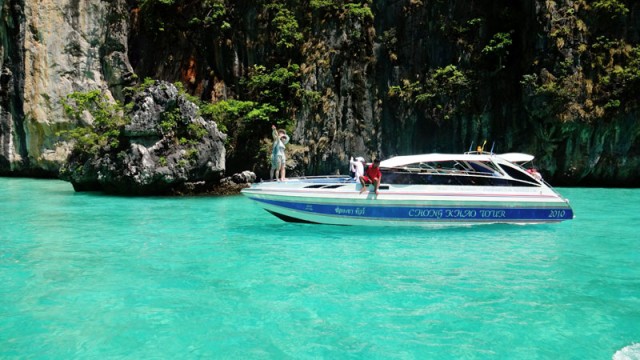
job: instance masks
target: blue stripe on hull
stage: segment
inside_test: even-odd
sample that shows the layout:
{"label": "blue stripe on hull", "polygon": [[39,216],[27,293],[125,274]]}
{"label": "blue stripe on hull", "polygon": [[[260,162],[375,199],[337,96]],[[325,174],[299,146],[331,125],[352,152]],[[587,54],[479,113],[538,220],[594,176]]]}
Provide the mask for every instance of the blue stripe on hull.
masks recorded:
{"label": "blue stripe on hull", "polygon": [[422,206],[418,205],[402,206],[385,205],[381,206],[332,204],[291,202],[251,197],[253,200],[274,206],[308,215],[360,219],[421,222],[548,222],[555,222],[572,219],[573,215],[572,209],[564,204],[559,203],[557,207],[548,206],[542,207],[480,207],[457,205],[459,206]]}

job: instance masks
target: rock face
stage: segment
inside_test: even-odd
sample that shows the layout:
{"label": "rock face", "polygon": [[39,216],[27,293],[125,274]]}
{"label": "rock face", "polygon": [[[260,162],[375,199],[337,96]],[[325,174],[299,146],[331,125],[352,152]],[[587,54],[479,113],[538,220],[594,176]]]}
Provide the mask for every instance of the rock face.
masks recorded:
{"label": "rock face", "polygon": [[[261,102],[260,95],[249,99],[246,83],[255,64],[269,69],[299,64],[299,93],[308,94],[287,104],[287,116],[292,119],[290,149],[299,146],[287,175],[346,173],[349,156],[380,157],[429,152],[460,152],[487,139],[487,151],[495,141],[495,152],[525,151],[536,156],[536,164],[551,183],[565,185],[640,186],[640,147],[640,74],[636,71],[640,65],[640,6],[634,1],[541,0],[456,2],[401,0],[283,2],[269,1],[204,2],[195,7],[177,2],[145,2],[145,7],[123,1],[7,0],[2,4],[0,23],[0,175],[32,175],[55,176],[70,149],[56,134],[77,125],[64,116],[59,100],[71,91],[102,89],[123,100],[123,88],[144,77],[182,82],[190,92],[209,102],[233,98]],[[254,166],[255,158],[234,158],[228,168],[235,172]],[[149,137],[130,126],[130,137],[153,154]],[[144,149],[136,148],[126,152],[133,158],[148,159]],[[251,136],[268,138],[270,124],[266,123]],[[136,167],[137,176],[156,178],[159,174]]]}
{"label": "rock face", "polygon": [[98,154],[87,159],[83,154],[73,154],[61,170],[61,178],[71,182],[77,191],[97,190],[116,194],[139,195],[164,194],[181,191],[191,183],[217,184],[225,170],[225,152],[224,143],[226,136],[218,130],[215,122],[205,121],[198,113],[198,107],[180,94],[174,85],[166,82],[158,82],[132,97],[133,107],[128,116],[132,121],[123,129],[119,146],[115,148],[106,145]]}
{"label": "rock face", "polygon": [[60,100],[70,92],[94,89],[110,89],[116,91],[131,81],[132,69],[126,57],[127,16],[122,17],[125,2],[77,1],[56,0],[28,1],[7,1],[2,3],[2,22],[0,26],[0,67],[2,72],[0,98],[0,174],[15,174],[55,176],[68,154],[68,147],[59,141],[58,132],[74,126],[64,115]]}

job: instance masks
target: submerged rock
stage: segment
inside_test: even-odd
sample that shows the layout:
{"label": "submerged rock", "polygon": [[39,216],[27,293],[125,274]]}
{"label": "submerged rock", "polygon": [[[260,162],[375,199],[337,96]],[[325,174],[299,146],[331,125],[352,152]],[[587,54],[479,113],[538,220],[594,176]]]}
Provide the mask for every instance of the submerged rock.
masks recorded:
{"label": "submerged rock", "polygon": [[190,183],[218,184],[225,170],[225,153],[224,142],[227,136],[219,131],[215,122],[207,121],[198,115],[198,107],[184,97],[173,84],[166,82],[158,82],[132,97],[133,106],[127,116],[132,120],[121,130],[117,147],[105,146],[95,155],[90,156],[80,153],[72,153],[67,164],[62,167],[59,177],[72,183],[76,191],[103,191],[109,193],[128,195],[149,195],[174,193],[186,187]]}

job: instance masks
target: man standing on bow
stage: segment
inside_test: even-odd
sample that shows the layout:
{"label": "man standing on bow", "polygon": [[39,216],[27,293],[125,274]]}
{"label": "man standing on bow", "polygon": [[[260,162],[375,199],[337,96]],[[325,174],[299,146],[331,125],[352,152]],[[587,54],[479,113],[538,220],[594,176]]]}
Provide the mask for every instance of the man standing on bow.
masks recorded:
{"label": "man standing on bow", "polygon": [[272,164],[270,172],[270,178],[273,179],[274,178],[279,181],[285,181],[285,168],[286,162],[285,145],[289,142],[290,138],[286,133],[284,129],[277,130],[275,125],[272,125],[273,146],[272,151]]}

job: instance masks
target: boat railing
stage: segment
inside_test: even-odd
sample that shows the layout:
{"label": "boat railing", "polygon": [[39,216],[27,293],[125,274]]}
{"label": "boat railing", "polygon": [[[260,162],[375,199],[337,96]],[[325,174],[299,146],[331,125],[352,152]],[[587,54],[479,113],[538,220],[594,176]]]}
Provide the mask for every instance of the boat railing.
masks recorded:
{"label": "boat railing", "polygon": [[561,195],[554,187],[545,180],[542,178],[540,178],[539,181],[543,184],[559,197],[559,198],[564,199],[564,201],[568,203],[568,200]]}
{"label": "boat railing", "polygon": [[482,151],[468,151],[463,153],[466,155],[496,155],[496,154],[490,151],[491,152],[484,151],[484,150]]}
{"label": "boat railing", "polygon": [[[328,180],[342,182],[348,182],[353,181],[353,178],[347,175],[318,175],[316,176],[303,176],[287,178],[287,181],[317,181]],[[271,180],[265,180],[265,182],[276,182],[279,180],[273,179]]]}

